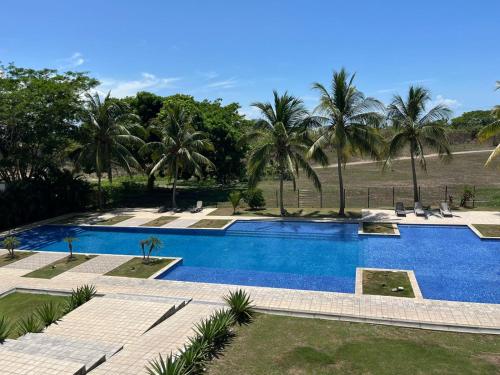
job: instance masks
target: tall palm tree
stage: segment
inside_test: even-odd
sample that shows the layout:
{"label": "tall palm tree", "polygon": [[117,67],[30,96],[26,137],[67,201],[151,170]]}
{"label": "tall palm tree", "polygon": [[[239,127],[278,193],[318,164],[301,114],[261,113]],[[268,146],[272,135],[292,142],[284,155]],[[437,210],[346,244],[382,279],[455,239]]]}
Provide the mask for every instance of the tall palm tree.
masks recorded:
{"label": "tall palm tree", "polygon": [[310,149],[308,155],[312,155],[319,149],[331,148],[336,153],[340,203],[339,212],[340,217],[345,215],[345,202],[344,185],[342,171],[342,165],[346,163],[348,156],[353,153],[368,154],[375,158],[379,158],[382,140],[378,132],[372,125],[381,123],[383,116],[381,112],[384,106],[377,100],[363,95],[353,84],[355,75],[349,75],[343,67],[340,71],[334,72],[329,90],[323,85],[319,83],[314,83],[312,88],[320,93],[320,103],[314,111],[320,115],[315,118],[325,125],[319,136]]}
{"label": "tall palm tree", "polygon": [[443,122],[448,119],[451,112],[444,104],[438,104],[426,112],[426,103],[431,99],[429,91],[422,87],[418,87],[410,86],[406,101],[400,95],[395,95],[391,103],[388,107],[388,117],[396,131],[389,143],[386,165],[407,146],[409,147],[412,171],[414,202],[419,201],[415,159],[418,158],[422,169],[426,171],[426,162],[424,154],[424,146],[428,146],[435,149],[441,158],[447,158],[451,157],[451,153]]}
{"label": "tall palm tree", "polygon": [[156,126],[154,130],[159,137],[160,141],[149,142],[141,148],[141,153],[151,153],[157,160],[154,166],[151,170],[150,174],[154,174],[161,170],[165,170],[173,177],[172,196],[172,208],[177,209],[176,198],[176,191],[179,172],[192,172],[196,175],[200,176],[202,172],[202,167],[214,167],[213,163],[206,157],[201,152],[213,150],[213,146],[204,133],[194,129],[192,116],[178,104],[172,104],[164,108],[164,113],[163,120]]}
{"label": "tall palm tree", "polygon": [[[260,111],[263,118],[255,123],[255,128],[247,136],[256,143],[248,159],[249,186],[254,187],[263,176],[268,166],[273,164],[276,168],[279,179],[279,201],[281,217],[286,214],[283,201],[283,187],[285,178],[290,175],[295,189],[295,178],[301,168],[317,189],[321,191],[321,183],[316,173],[307,160],[305,155],[312,143],[308,130],[313,123],[301,100],[286,93],[281,96],[274,90],[274,103],[255,103],[251,104]],[[326,163],[326,156],[319,150],[312,156],[318,160]]]}
{"label": "tall palm tree", "polygon": [[140,138],[132,134],[132,131],[141,126],[129,121],[132,117],[126,106],[110,97],[110,91],[102,101],[99,94],[86,94],[87,100],[84,109],[84,119],[82,127],[84,142],[77,147],[77,166],[82,165],[92,166],[98,178],[98,199],[99,207],[102,208],[102,194],[101,181],[103,172],[107,173],[109,180],[112,184],[112,165],[118,165],[131,174],[133,167],[138,169],[141,167],[128,147],[135,145],[139,146],[145,144]]}
{"label": "tall palm tree", "polygon": [[[500,105],[498,105],[493,108],[492,113],[496,120],[492,123],[486,126],[479,132],[478,136],[480,141],[484,141],[497,135],[500,135]],[[485,164],[487,167],[494,159],[500,155],[500,143],[491,154]],[[496,90],[500,90],[500,81],[496,81]]]}

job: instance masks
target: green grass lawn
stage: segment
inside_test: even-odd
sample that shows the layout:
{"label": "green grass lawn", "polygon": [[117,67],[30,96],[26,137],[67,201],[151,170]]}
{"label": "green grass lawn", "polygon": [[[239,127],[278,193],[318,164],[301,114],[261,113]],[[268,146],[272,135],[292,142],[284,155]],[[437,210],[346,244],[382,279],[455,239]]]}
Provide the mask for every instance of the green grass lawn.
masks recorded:
{"label": "green grass lawn", "polygon": [[[410,281],[406,272],[380,271],[363,270],[363,294],[377,295],[401,297],[407,297],[414,298],[414,293]],[[402,291],[393,292],[392,289],[400,286],[401,286],[405,289]]]}
{"label": "green grass lawn", "polygon": [[236,337],[220,358],[209,364],[207,373],[211,375],[240,374],[250,375],[307,374],[321,375],[325,374],[368,374],[372,375],[399,374],[498,374],[500,370],[500,337],[493,335],[467,334],[443,332],[346,322],[267,315],[262,314],[250,325],[237,328]]}
{"label": "green grass lawn", "polygon": [[230,220],[214,219],[203,219],[189,226],[189,228],[221,228],[223,227],[230,222]]}
{"label": "green grass lawn", "polygon": [[390,234],[395,234],[395,231],[392,223],[381,223],[367,222],[363,222],[363,232],[366,233]]}
{"label": "green grass lawn", "polygon": [[16,257],[12,258],[7,254],[0,257],[0,267],[4,266],[22,259],[35,254],[35,252],[19,251],[15,251],[15,256]]}
{"label": "green grass lawn", "polygon": [[142,257],[136,257],[105,274],[108,276],[116,276],[136,278],[144,278],[144,279],[149,277],[173,261],[172,259],[158,258],[151,258],[151,262],[147,264],[143,262]]}
{"label": "green grass lawn", "polygon": [[500,237],[500,225],[488,224],[473,224],[473,225],[483,236],[488,237]]}
{"label": "green grass lawn", "polygon": [[124,221],[133,217],[132,215],[118,215],[107,219],[95,222],[96,225],[113,225],[121,222]]}
{"label": "green grass lawn", "polygon": [[[326,208],[321,209],[317,208],[287,208],[287,217],[321,218],[338,218],[338,210]],[[280,217],[280,213],[279,208],[268,208],[259,210],[243,209],[239,209],[235,215],[240,216],[259,216]],[[230,207],[221,207],[210,213],[208,216],[233,216],[233,209]],[[360,210],[347,210],[345,213],[347,218],[357,219],[362,217]]]}
{"label": "green grass lawn", "polygon": [[141,226],[160,227],[178,218],[178,216],[161,216],[144,224],[141,224]]}
{"label": "green grass lawn", "polygon": [[95,255],[74,254],[73,259],[69,259],[69,256],[55,262],[51,264],[34,271],[28,274],[24,275],[24,277],[41,278],[50,279],[64,272],[85,262],[95,257]]}
{"label": "green grass lawn", "polygon": [[9,338],[17,338],[18,334],[15,327],[18,321],[32,314],[37,308],[45,303],[52,301],[61,305],[61,309],[67,297],[42,294],[20,293],[16,292],[0,298],[0,316],[5,316],[9,321],[12,329]]}

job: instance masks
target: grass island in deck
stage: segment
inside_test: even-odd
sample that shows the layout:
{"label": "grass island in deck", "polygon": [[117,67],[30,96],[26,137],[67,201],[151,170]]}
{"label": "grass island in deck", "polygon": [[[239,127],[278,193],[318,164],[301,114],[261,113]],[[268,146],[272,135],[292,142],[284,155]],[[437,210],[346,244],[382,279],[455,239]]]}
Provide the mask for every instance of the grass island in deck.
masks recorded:
{"label": "grass island in deck", "polygon": [[[379,270],[381,271],[367,270],[363,270],[363,276],[362,280],[363,286],[363,294],[389,296],[414,298],[415,296],[407,272],[391,271]],[[396,289],[403,286],[404,290],[392,291]]]}
{"label": "grass island in deck", "polygon": [[106,274],[108,276],[116,276],[138,278],[148,278],[169,264],[173,261],[173,259],[165,258],[151,258],[147,264],[142,257],[136,257],[132,259],[114,269]]}
{"label": "grass island in deck", "polygon": [[41,278],[50,279],[91,259],[95,257],[95,255],[73,254],[73,258],[70,260],[69,256],[52,263],[46,266],[29,273],[23,276],[24,277]]}

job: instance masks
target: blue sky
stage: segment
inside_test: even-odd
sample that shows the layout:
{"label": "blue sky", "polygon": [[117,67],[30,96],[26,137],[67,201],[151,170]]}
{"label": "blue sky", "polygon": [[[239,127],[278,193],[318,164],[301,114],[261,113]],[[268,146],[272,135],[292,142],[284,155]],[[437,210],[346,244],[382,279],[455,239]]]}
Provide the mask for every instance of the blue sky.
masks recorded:
{"label": "blue sky", "polygon": [[494,91],[495,80],[500,80],[500,0],[468,1],[457,0],[381,1],[298,1],[294,0],[240,1],[219,0],[147,1],[66,1],[8,1],[1,6],[0,62],[39,68],[46,67],[87,71],[102,82],[101,91],[111,90],[115,96],[133,95],[136,91],[145,90],[167,95],[179,92],[193,95],[197,98],[222,98],[225,103],[236,101],[241,104],[243,112],[253,117],[255,113],[250,106],[251,102],[270,100],[272,89],[285,90],[303,98],[308,107],[314,108],[317,96],[310,88],[312,82],[317,81],[327,84],[333,70],[343,66],[357,74],[357,87],[366,94],[388,103],[394,93],[404,94],[410,84],[422,84],[431,90],[434,102],[446,102],[457,114],[474,109],[488,109],[500,102],[500,91]]}

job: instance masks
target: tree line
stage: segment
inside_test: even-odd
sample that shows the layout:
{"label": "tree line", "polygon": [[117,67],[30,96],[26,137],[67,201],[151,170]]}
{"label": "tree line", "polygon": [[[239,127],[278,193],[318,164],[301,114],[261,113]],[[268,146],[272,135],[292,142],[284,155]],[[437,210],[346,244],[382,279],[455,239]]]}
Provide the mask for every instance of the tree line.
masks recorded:
{"label": "tree line", "polygon": [[[177,94],[165,98],[145,91],[124,99],[113,98],[111,92],[101,96],[95,91],[99,81],[83,73],[19,68],[11,64],[0,68],[0,178],[11,186],[58,179],[68,171],[92,173],[97,177],[98,205],[102,205],[101,178],[106,177],[111,182],[116,169],[131,174],[139,172],[148,175],[148,188],[153,188],[156,176],[168,176],[172,182],[171,207],[176,208],[176,190],[179,179],[213,179],[222,184],[238,181],[247,181],[250,188],[256,187],[259,181],[269,175],[278,176],[280,213],[287,214],[283,204],[283,181],[294,182],[300,171],[304,172],[317,189],[321,189],[321,183],[312,164],[329,165],[328,151],[333,151],[339,180],[340,215],[344,215],[345,203],[342,169],[350,155],[357,154],[385,161],[385,166],[407,149],[411,160],[414,200],[418,200],[416,165],[426,168],[424,148],[431,147],[443,158],[452,157],[446,131],[449,127],[450,110],[443,105],[426,108],[431,98],[427,88],[411,86],[404,97],[396,95],[387,107],[374,98],[367,97],[355,86],[355,75],[351,75],[344,69],[334,72],[329,84],[314,83],[312,89],[320,94],[319,105],[310,113],[301,99],[287,93],[273,92],[273,101],[252,103],[260,114],[260,120],[248,120],[238,112],[238,103],[223,105],[221,99],[197,101],[192,96]],[[493,120],[479,132],[479,138],[484,139],[498,134],[499,111],[497,107],[491,114]],[[70,206],[77,199],[66,191],[52,197],[65,196]],[[391,127],[391,137],[383,137],[380,128]],[[492,158],[499,153],[498,147]]]}

